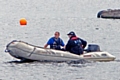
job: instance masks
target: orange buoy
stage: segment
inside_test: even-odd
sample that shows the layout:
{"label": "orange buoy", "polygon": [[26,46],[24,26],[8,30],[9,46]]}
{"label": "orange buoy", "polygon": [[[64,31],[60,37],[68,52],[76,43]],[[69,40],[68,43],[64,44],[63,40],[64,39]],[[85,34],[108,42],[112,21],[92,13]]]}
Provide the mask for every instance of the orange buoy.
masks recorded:
{"label": "orange buoy", "polygon": [[27,20],[25,18],[21,18],[20,21],[20,25],[27,25]]}

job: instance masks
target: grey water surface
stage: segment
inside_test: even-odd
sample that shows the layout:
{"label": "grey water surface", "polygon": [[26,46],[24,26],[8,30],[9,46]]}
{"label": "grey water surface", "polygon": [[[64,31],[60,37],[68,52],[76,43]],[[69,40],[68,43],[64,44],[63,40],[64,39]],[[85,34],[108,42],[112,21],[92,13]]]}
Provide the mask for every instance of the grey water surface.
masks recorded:
{"label": "grey water surface", "polygon": [[[0,80],[120,80],[120,20],[108,19],[103,19],[97,18],[97,13],[102,10],[113,9],[119,9],[120,7],[120,0],[0,0],[0,53]],[[116,60],[115,61],[107,62],[89,62],[74,64],[75,63],[70,64],[63,62],[64,63],[45,62],[41,62],[23,63],[19,64],[15,63],[9,63],[9,61],[12,61],[17,60],[11,56],[7,53],[4,52],[5,49],[7,44],[13,40],[19,40],[27,42],[34,45],[43,47],[49,38],[53,36],[55,31],[60,31],[61,34],[61,38],[65,41],[63,42],[67,43],[68,37],[66,34],[70,31],[75,31],[77,35],[78,36],[86,40],[87,40],[88,44],[92,43],[100,45],[100,47],[102,51],[106,51],[110,53],[115,56],[116,56]],[[22,18],[26,18],[26,19],[28,23],[26,26],[20,26],[19,21]]]}

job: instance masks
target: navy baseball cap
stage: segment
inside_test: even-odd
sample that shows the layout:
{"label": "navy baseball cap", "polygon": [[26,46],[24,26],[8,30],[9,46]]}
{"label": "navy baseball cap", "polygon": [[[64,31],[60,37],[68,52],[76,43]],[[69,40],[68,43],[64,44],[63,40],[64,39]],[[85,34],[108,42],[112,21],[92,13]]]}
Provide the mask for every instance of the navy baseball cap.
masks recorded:
{"label": "navy baseball cap", "polygon": [[67,34],[68,35],[76,36],[74,32],[72,31]]}

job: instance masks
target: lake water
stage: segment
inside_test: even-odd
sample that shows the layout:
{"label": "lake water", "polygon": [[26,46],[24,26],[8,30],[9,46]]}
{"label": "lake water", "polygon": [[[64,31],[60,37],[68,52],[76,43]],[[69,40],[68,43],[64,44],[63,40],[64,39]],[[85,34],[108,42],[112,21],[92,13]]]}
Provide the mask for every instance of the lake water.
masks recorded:
{"label": "lake water", "polygon": [[[120,8],[120,0],[83,0],[85,1],[79,0],[18,0],[0,0],[0,42],[0,53],[1,51],[0,60],[0,80],[120,80],[120,56],[120,27],[119,29],[120,22],[119,20],[107,19],[103,19],[97,18],[97,13],[102,10],[112,9],[116,9]],[[101,50],[106,51],[116,56],[116,60],[115,61],[107,62],[89,62],[74,64],[64,63],[42,62],[22,63],[24,64],[9,63],[7,62],[16,60],[16,59],[12,57],[7,53],[4,52],[6,46],[10,41],[15,40],[21,40],[37,46],[44,46],[48,39],[53,36],[55,31],[59,31],[61,34],[61,38],[65,41],[63,42],[67,43],[68,37],[66,34],[70,31],[75,31],[76,35],[80,37],[86,40],[87,40],[88,44],[92,43],[100,45]],[[28,26],[20,26],[19,23],[20,18],[26,18],[28,22]]]}

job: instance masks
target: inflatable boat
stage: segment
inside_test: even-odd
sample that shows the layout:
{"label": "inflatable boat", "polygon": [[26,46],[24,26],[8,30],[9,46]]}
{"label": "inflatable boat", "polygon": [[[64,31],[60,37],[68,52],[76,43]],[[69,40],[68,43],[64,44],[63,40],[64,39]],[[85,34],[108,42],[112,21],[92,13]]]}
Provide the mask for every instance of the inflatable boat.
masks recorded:
{"label": "inflatable boat", "polygon": [[107,10],[103,10],[98,12],[97,17],[97,18],[101,18],[112,19],[120,19],[120,9],[114,9],[116,10],[109,9]]}
{"label": "inflatable boat", "polygon": [[24,59],[28,60],[32,60],[45,61],[43,60],[48,61],[76,61],[82,59],[94,61],[111,61],[115,60],[115,56],[114,56],[107,52],[101,51],[99,50],[99,46],[91,44],[89,44],[88,49],[87,48],[84,52],[84,54],[80,55],[78,55],[71,53],[67,51],[56,50],[47,48],[48,49],[46,49],[42,47],[35,46],[22,41],[18,41],[14,40],[13,41],[8,44],[7,44],[5,52],[9,53],[9,54],[15,58],[22,60]]}

